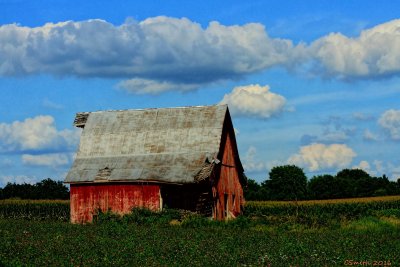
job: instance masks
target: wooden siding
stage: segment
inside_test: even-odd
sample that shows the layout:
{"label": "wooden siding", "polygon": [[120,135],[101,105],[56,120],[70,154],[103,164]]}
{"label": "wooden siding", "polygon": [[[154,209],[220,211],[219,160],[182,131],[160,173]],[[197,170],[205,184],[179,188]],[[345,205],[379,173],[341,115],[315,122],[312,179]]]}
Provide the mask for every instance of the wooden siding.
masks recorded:
{"label": "wooden siding", "polygon": [[160,188],[158,185],[154,185],[129,183],[115,183],[97,184],[71,184],[70,191],[71,219],[71,223],[83,223],[92,222],[93,216],[99,209],[103,211],[111,210],[113,212],[120,214],[126,214],[130,212],[133,207],[144,207],[156,211],[161,209],[160,200]]}
{"label": "wooden siding", "polygon": [[232,137],[233,131],[226,131],[224,141],[223,153],[220,170],[219,178],[216,187],[213,191],[215,192],[216,196],[214,203],[215,207],[213,217],[216,219],[221,220],[233,218],[240,214],[244,204],[243,189],[240,181],[237,167],[237,163],[235,159],[234,141]]}

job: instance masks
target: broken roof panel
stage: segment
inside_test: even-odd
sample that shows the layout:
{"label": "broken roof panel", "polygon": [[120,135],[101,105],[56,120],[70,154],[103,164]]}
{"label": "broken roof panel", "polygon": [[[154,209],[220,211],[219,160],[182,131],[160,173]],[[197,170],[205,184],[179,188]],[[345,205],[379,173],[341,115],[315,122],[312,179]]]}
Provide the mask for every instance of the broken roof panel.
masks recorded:
{"label": "broken roof panel", "polygon": [[102,181],[154,181],[176,183],[192,183],[200,179],[206,165],[211,163],[212,159],[218,155],[227,106],[225,105],[195,107],[130,110],[93,112],[78,113],[74,121],[75,126],[84,128],[82,134],[79,148],[76,159],[64,182],[71,183]]}

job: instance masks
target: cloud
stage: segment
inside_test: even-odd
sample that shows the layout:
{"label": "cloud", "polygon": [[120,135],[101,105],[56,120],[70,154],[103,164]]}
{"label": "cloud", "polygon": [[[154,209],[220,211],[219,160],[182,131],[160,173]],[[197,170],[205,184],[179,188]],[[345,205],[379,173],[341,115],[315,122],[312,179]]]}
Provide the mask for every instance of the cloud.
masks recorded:
{"label": "cloud", "polygon": [[295,45],[292,40],[270,37],[261,23],[253,23],[225,26],[216,21],[211,22],[205,27],[186,18],[176,18],[161,16],[146,19],[139,22],[130,20],[118,26],[100,19],[94,19],[83,21],[68,21],[57,23],[48,23],[39,27],[29,27],[11,24],[0,26],[0,76],[16,76],[42,74],[62,76],[114,78],[124,79],[118,84],[119,88],[136,93],[159,93],[172,90],[185,91],[193,90],[208,84],[226,80],[235,80],[274,67],[284,67],[302,74],[346,80],[383,78],[400,75],[400,20],[393,20],[362,31],[358,37],[348,37],[340,33],[332,33],[316,40],[309,44],[301,43]]}
{"label": "cloud", "polygon": [[325,170],[335,168],[344,168],[348,166],[352,161],[356,154],[351,148],[344,144],[334,144],[328,145],[316,143],[306,146],[302,146],[297,154],[293,154],[288,160],[288,163],[300,166],[306,168],[310,171],[314,171]]}
{"label": "cloud", "polygon": [[360,112],[356,112],[352,114],[352,118],[355,120],[360,121],[371,121],[375,119],[373,115],[367,114]]}
{"label": "cloud", "polygon": [[378,176],[387,175],[389,179],[389,180],[396,181],[400,178],[400,168],[398,163],[396,164],[392,162],[383,162],[379,160],[373,160],[371,165],[368,161],[363,160],[357,165],[353,166],[353,169],[361,169],[367,172],[371,175],[374,176]]}
{"label": "cloud", "polygon": [[269,118],[274,115],[282,112],[286,102],[286,99],[282,96],[271,92],[269,86],[261,86],[257,84],[253,84],[251,85],[235,87],[231,93],[224,95],[223,99],[219,104],[228,104],[231,112],[236,115],[243,116],[250,116],[264,118]]}
{"label": "cloud", "polygon": [[374,176],[377,175],[377,171],[372,170],[371,166],[368,161],[363,160],[359,162],[359,164],[352,167],[354,169],[359,169],[363,170],[369,174]]}
{"label": "cloud", "polygon": [[314,143],[332,144],[339,143],[344,143],[349,140],[350,137],[355,135],[357,131],[356,127],[352,125],[347,125],[346,119],[338,116],[330,116],[321,122],[323,126],[321,134],[315,135],[306,134],[301,137],[301,144],[306,145]]}
{"label": "cloud", "polygon": [[53,153],[51,154],[36,155],[24,154],[22,156],[22,163],[26,165],[54,167],[63,166],[70,164],[71,160],[71,158],[69,154],[63,153]]}
{"label": "cloud", "polygon": [[244,158],[244,162],[243,166],[246,172],[261,172],[265,171],[266,174],[268,167],[264,162],[263,162],[256,160],[257,150],[254,146],[250,146],[246,153]]}
{"label": "cloud", "polygon": [[199,85],[227,79],[234,79],[292,61],[297,60],[295,54],[301,52],[301,47],[295,48],[290,40],[269,37],[263,25],[258,23],[251,23],[243,25],[224,26],[214,20],[205,29],[199,24],[186,18],[175,18],[160,16],[137,22],[131,20],[117,26],[103,20],[98,19],[75,22],[48,23],[43,26],[32,28],[14,24],[0,26],[0,75],[14,76],[45,73],[61,76],[120,78],[131,80],[121,84],[120,87],[132,91],[141,93],[143,90],[131,89],[146,83],[148,88],[144,91],[157,92],[169,90],[191,90]]}
{"label": "cloud", "polygon": [[400,167],[399,167],[400,165],[398,164],[394,165],[396,164],[389,163],[388,166],[388,167],[390,171],[389,173],[391,174],[390,176],[391,180],[396,181],[399,179],[400,179]]}
{"label": "cloud", "polygon": [[301,137],[301,142],[302,144],[321,143],[326,144],[339,143],[343,143],[349,139],[349,138],[348,134],[342,131],[336,131],[332,132],[325,132],[321,135],[320,136],[314,135],[310,135],[306,134]]}
{"label": "cloud", "polygon": [[0,123],[0,153],[7,153],[11,152],[16,153],[27,151],[60,150],[64,151],[67,150],[74,150],[79,141],[80,130],[72,130],[66,129],[60,131],[56,129],[53,116],[37,116],[33,118],[28,118],[23,121],[15,121],[9,124],[5,123]]}
{"label": "cloud", "polygon": [[0,176],[0,187],[1,185],[5,186],[8,183],[24,184],[22,183],[32,184],[36,183],[36,177],[31,177],[23,175],[15,175],[17,176],[11,175],[2,175],[4,176]]}
{"label": "cloud", "polygon": [[400,140],[400,110],[396,110],[392,109],[384,112],[381,116],[378,121],[378,123],[389,135],[393,140]]}
{"label": "cloud", "polygon": [[118,88],[132,93],[143,94],[157,94],[168,91],[191,91],[196,89],[200,87],[200,84],[180,83],[181,84],[165,81],[158,81],[146,79],[142,79],[136,78],[138,79],[131,79],[122,81],[116,85]]}
{"label": "cloud", "polygon": [[362,160],[364,161],[359,161],[361,162],[357,165],[353,166],[354,169],[358,169],[356,168],[361,169],[367,171],[369,171],[371,168],[370,164],[366,161]]}
{"label": "cloud", "polygon": [[314,71],[319,72],[320,75],[341,79],[383,78],[400,74],[400,20],[396,19],[362,31],[358,37],[354,38],[347,37],[340,33],[332,33],[313,42],[308,48],[316,64]]}
{"label": "cloud", "polygon": [[382,161],[378,160],[374,160],[373,162],[373,166],[374,165],[377,172],[380,173],[384,173],[385,167],[384,168],[384,163]]}
{"label": "cloud", "polygon": [[364,131],[363,138],[365,141],[378,141],[378,136],[372,132],[368,129],[367,129]]}
{"label": "cloud", "polygon": [[397,159],[397,162],[387,162],[389,161],[383,162],[378,160],[374,160],[373,163],[373,165],[375,169],[374,171],[378,174],[376,175],[382,175],[384,174],[388,176],[390,180],[395,181],[400,178],[400,163]]}
{"label": "cloud", "polygon": [[60,104],[54,103],[56,102],[51,101],[47,98],[45,98],[42,102],[43,107],[47,108],[60,110],[64,108],[64,106]]}

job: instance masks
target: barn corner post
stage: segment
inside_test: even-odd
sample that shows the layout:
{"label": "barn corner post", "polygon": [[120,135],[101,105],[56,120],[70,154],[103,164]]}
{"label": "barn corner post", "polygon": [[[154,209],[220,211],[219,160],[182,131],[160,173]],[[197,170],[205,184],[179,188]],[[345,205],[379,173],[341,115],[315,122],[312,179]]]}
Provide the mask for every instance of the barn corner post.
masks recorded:
{"label": "barn corner post", "polygon": [[65,181],[71,185],[70,195],[71,203],[71,222],[76,223],[92,222],[94,214],[99,210],[105,211],[110,210],[121,215],[128,213],[135,207],[142,207],[161,212],[164,206],[195,211],[218,220],[236,217],[242,211],[241,207],[244,202],[243,189],[245,181],[229,111],[226,105],[152,109],[87,112],[77,113],[73,125],[83,128],[77,155]]}

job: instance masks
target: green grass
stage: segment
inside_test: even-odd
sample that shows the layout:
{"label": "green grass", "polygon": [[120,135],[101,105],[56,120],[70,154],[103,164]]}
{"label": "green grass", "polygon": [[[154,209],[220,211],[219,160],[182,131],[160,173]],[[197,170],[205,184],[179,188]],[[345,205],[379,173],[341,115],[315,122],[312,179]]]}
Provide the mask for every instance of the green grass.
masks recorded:
{"label": "green grass", "polygon": [[94,224],[74,225],[66,222],[61,215],[69,211],[67,202],[50,202],[8,201],[0,202],[0,266],[246,266],[342,266],[361,261],[370,266],[376,263],[380,266],[400,266],[400,228],[399,197],[390,199],[372,199],[341,201],[296,203],[252,202],[248,203],[245,215],[228,222],[215,222],[191,213],[168,210],[158,213],[137,209],[130,214],[122,217],[109,213],[99,214]]}
{"label": "green grass", "polygon": [[74,225],[63,222],[34,221],[10,219],[0,219],[0,262],[6,266],[239,266],[315,266],[343,266],[346,260],[381,261],[390,261],[393,266],[400,266],[400,233],[399,220],[393,217],[384,218],[366,217],[348,223],[338,229],[324,228],[314,229],[295,224],[289,229],[282,229],[279,225],[269,226],[249,223],[239,228],[232,225],[213,224],[196,227],[179,225],[175,226],[154,224],[155,225],[141,225],[119,222],[108,222],[86,225]]}

